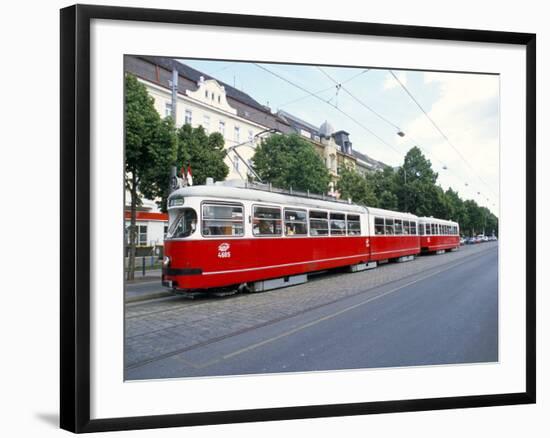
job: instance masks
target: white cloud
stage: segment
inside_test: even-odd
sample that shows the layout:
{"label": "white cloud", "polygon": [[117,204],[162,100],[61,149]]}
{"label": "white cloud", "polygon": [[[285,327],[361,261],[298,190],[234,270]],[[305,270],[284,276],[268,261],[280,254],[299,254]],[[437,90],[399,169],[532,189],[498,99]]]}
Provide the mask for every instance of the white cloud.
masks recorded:
{"label": "white cloud", "polygon": [[[396,80],[391,73],[388,72],[383,83],[383,86],[384,90],[394,89],[392,88],[400,87],[399,83]],[[397,77],[402,84],[406,86],[407,82],[407,76],[405,72],[399,72],[395,73]]]}
{"label": "white cloud", "polygon": [[[499,173],[499,76],[485,75],[441,73],[424,73],[424,84],[437,86],[438,96],[431,107],[424,108],[458,151],[457,153],[419,110],[419,115],[404,128],[408,138],[420,143],[430,159],[434,167],[440,174],[440,182],[443,187],[451,186],[459,191],[464,198],[472,198],[496,212],[498,207]],[[423,96],[415,96],[421,103]],[[443,166],[447,166],[449,170],[443,170]],[[477,195],[478,190],[482,195]]]}

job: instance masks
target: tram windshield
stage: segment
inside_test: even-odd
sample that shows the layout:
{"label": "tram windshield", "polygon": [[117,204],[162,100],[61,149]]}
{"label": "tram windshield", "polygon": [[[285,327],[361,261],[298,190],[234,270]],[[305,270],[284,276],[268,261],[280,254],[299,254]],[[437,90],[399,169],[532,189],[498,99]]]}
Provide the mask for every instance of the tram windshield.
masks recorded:
{"label": "tram windshield", "polygon": [[169,228],[167,235],[167,239],[188,237],[195,232],[197,224],[197,214],[193,209],[189,208],[183,208],[178,214],[176,218]]}

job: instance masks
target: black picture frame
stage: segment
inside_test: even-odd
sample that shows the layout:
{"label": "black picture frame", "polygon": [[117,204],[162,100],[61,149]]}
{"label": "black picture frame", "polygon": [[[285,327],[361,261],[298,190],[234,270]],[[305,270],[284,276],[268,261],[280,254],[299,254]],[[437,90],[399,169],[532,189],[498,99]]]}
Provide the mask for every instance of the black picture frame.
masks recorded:
{"label": "black picture frame", "polygon": [[[168,10],[81,5],[61,9],[60,31],[61,147],[61,216],[60,225],[61,243],[60,300],[61,312],[60,427],[76,433],[261,421],[446,409],[536,403],[536,315],[535,311],[536,275],[536,154],[536,34],[336,21]],[[525,46],[526,50],[526,199],[526,358],[525,392],[423,399],[276,408],[117,418],[90,419],[90,165],[90,23],[92,19],[120,20],[298,31],[446,40],[464,42],[504,43]]]}

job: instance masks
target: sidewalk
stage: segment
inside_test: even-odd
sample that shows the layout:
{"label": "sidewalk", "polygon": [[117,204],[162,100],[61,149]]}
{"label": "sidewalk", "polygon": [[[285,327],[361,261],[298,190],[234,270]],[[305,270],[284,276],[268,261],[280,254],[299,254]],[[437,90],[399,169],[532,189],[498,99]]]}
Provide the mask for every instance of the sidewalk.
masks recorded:
{"label": "sidewalk", "polygon": [[150,271],[146,271],[146,276],[141,276],[141,274],[136,272],[135,280],[125,282],[125,303],[130,303],[165,297],[174,295],[166,288],[161,285],[161,270],[152,270]]}

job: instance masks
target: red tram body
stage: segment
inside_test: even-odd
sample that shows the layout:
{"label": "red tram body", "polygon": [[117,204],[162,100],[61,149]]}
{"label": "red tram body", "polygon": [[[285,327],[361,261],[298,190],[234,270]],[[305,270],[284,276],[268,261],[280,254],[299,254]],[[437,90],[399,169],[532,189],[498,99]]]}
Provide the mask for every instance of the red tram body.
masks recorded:
{"label": "red tram body", "polygon": [[460,244],[459,227],[458,223],[429,217],[419,217],[420,240],[421,252],[439,252],[459,248]]}
{"label": "red tram body", "polygon": [[410,214],[365,207],[349,203],[248,188],[233,187],[218,184],[180,188],[169,196],[169,228],[164,250],[163,285],[179,292],[190,292],[252,284],[259,281],[295,276],[345,266],[374,266],[378,261],[411,258],[420,253],[423,246],[419,218]]}

